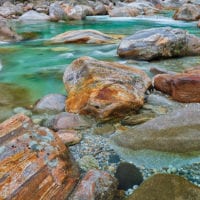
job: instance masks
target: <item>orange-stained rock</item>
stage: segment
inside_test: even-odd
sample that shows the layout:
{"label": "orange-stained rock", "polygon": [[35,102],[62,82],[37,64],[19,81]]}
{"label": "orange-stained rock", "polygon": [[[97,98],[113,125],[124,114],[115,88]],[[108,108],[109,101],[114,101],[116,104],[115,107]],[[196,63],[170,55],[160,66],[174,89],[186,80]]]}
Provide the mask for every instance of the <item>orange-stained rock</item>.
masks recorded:
{"label": "orange-stained rock", "polygon": [[69,112],[79,113],[84,114],[90,114],[98,118],[102,119],[106,119],[111,118],[114,116],[122,116],[128,112],[132,112],[138,110],[144,103],[144,94],[147,89],[151,84],[150,80],[146,73],[140,70],[133,67],[123,65],[118,63],[101,61],[88,57],[81,57],[73,62],[65,71],[63,79],[68,95],[66,103],[66,107]]}
{"label": "orange-stained rock", "polygon": [[79,176],[79,173],[76,165],[72,161],[68,150],[57,135],[49,129],[33,125],[30,119],[24,115],[18,114],[0,124],[0,195],[0,199],[4,199],[21,200],[25,199],[38,200],[48,200],[52,199],[59,200],[66,199],[69,195],[77,181]]}
{"label": "orange-stained rock", "polygon": [[186,70],[182,73],[179,73],[174,75],[164,74],[160,74],[155,76],[153,82],[154,86],[156,89],[168,94],[172,96],[173,99],[182,102],[190,103],[191,102],[200,102],[200,68],[198,65],[197,67]]}
{"label": "orange-stained rock", "polygon": [[98,170],[91,170],[87,172],[87,173],[83,178],[77,187],[75,191],[70,200],[113,200],[114,197],[117,190],[117,180],[109,174],[106,172]]}

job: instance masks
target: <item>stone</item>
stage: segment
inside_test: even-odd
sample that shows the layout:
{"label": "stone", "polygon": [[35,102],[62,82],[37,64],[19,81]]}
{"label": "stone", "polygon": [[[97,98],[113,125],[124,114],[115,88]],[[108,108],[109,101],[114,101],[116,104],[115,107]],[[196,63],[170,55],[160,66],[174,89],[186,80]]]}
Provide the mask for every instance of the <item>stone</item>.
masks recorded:
{"label": "stone", "polygon": [[124,115],[130,112],[134,112],[142,107],[144,103],[144,94],[151,84],[149,78],[146,73],[136,68],[128,66],[113,62],[109,62],[101,61],[94,59],[90,57],[81,57],[73,62],[70,66],[67,67],[64,74],[63,79],[68,95],[68,97],[66,101],[66,105],[68,112],[78,113],[83,114],[89,114],[94,116],[99,119],[105,120],[110,119],[113,117],[119,117]]}
{"label": "stone", "polygon": [[147,149],[168,152],[183,153],[196,151],[200,151],[200,124],[199,120],[200,114],[200,104],[189,104],[185,107],[180,109],[175,109],[174,111],[164,115],[157,117],[142,124],[113,136],[112,135],[112,140],[114,140],[116,144],[121,146],[135,150]]}
{"label": "stone", "polygon": [[89,122],[84,119],[84,117],[77,114],[65,112],[64,112],[55,116],[55,118],[53,120],[53,128],[54,130],[71,129],[82,129],[90,127],[92,125]]}
{"label": "stone", "polygon": [[97,159],[91,155],[87,155],[83,156],[79,161],[78,160],[79,166],[83,171],[87,171],[93,169],[99,169],[99,164]]}
{"label": "stone", "polygon": [[1,185],[0,190],[0,199],[27,199],[27,197],[32,200],[45,199],[59,199],[64,200],[69,196],[79,178],[79,172],[77,166],[71,159],[70,153],[67,148],[57,135],[52,131],[43,127],[33,125],[30,119],[22,114],[18,114],[0,124],[0,172]]}
{"label": "stone", "polygon": [[176,199],[183,200],[199,200],[200,198],[200,188],[194,185],[182,177],[176,175],[162,174],[156,174],[148,179],[137,189],[134,192],[131,196],[126,199],[129,200],[141,200],[139,199],[146,200],[155,200],[159,199],[166,200],[172,200]]}
{"label": "stone", "polygon": [[188,4],[190,3],[182,5],[180,8],[178,8],[173,17],[176,20],[195,21],[200,19],[200,5]]}
{"label": "stone", "polygon": [[29,110],[25,108],[21,107],[17,107],[13,109],[13,113],[16,114],[22,113],[23,114],[29,117],[33,116],[32,115],[32,112]]}
{"label": "stone", "polygon": [[139,31],[132,35],[124,38],[120,43],[117,52],[120,57],[131,58],[141,60],[149,60],[165,58],[185,56],[195,56],[200,55],[200,38],[188,33],[187,31],[179,29],[175,29],[170,27],[163,27],[161,28],[153,28]]}
{"label": "stone", "polygon": [[91,5],[90,5],[93,9],[93,14],[96,15],[106,15],[107,14],[107,10],[105,5],[101,2],[100,1],[92,2],[91,0]]}
{"label": "stone", "polygon": [[172,96],[173,99],[180,102],[188,103],[195,102],[200,103],[200,67],[198,68],[193,68],[182,73],[174,74],[176,75],[162,74],[156,75],[153,80],[153,84],[155,88],[156,89],[165,93]]}
{"label": "stone", "polygon": [[157,67],[152,67],[151,66],[150,71],[153,75],[162,74],[176,74],[176,72],[170,71]]}
{"label": "stone", "polygon": [[0,7],[0,16],[7,18],[9,18],[16,15],[21,15],[23,12],[23,10],[21,6],[12,4],[11,2],[7,1],[1,6]]}
{"label": "stone", "polygon": [[66,96],[59,94],[49,94],[45,96],[38,101],[36,103],[34,107],[34,111],[36,112],[43,113],[41,112],[50,113],[56,113],[63,112],[65,109],[65,104]]}
{"label": "stone", "polygon": [[70,200],[92,200],[96,199],[101,200],[113,200],[116,192],[117,192],[117,183],[116,179],[106,172],[98,170],[89,170],[80,182]]}
{"label": "stone", "polygon": [[197,27],[200,28],[200,19],[197,24]]}
{"label": "stone", "polygon": [[133,188],[134,185],[139,185],[143,182],[143,178],[142,174],[139,170],[135,165],[129,163],[123,162],[124,163],[120,163],[116,171],[115,176],[119,182],[118,189],[123,190],[128,190],[129,188]]}
{"label": "stone", "polygon": [[46,21],[50,20],[50,17],[46,14],[37,12],[33,10],[32,10],[25,12],[21,17],[20,15],[19,20],[24,21],[32,21],[36,20],[39,21],[43,22],[41,21]]}
{"label": "stone", "polygon": [[49,15],[51,19],[51,20],[56,21],[63,20],[67,20],[68,18],[67,14],[62,7],[58,2],[55,2],[51,4],[49,8]]}
{"label": "stone", "polygon": [[103,33],[99,31],[93,30],[87,29],[89,30],[82,30],[68,31],[64,33],[58,35],[52,38],[51,38],[49,42],[53,44],[62,43],[91,43],[98,44],[105,43],[109,43],[113,42],[113,38],[110,36]]}
{"label": "stone", "polygon": [[114,133],[115,132],[115,128],[112,124],[106,123],[101,124],[103,123],[99,124],[97,124],[93,129],[93,134],[100,135],[110,135]]}
{"label": "stone", "polygon": [[11,28],[4,20],[0,20],[0,41],[7,42],[16,42],[21,40],[23,38],[20,36],[13,30]]}
{"label": "stone", "polygon": [[153,4],[152,4],[149,2],[145,1],[139,2],[126,3],[119,5],[121,6],[117,6],[110,10],[108,12],[111,18],[112,17],[134,17],[140,15],[151,15],[157,11]]}
{"label": "stone", "polygon": [[76,130],[59,130],[57,133],[58,135],[65,144],[65,145],[69,145],[67,146],[77,144],[81,141],[82,137],[81,133],[80,135]]}

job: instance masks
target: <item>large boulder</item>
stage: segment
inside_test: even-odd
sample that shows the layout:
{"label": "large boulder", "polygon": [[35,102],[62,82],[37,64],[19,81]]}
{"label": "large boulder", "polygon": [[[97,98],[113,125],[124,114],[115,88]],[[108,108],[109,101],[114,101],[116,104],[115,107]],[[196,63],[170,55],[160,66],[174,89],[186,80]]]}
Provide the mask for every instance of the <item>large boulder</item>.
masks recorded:
{"label": "large boulder", "polygon": [[175,20],[179,20],[192,21],[199,20],[200,18],[200,5],[189,4],[185,4],[183,5],[179,8],[178,8],[173,17]]}
{"label": "large boulder", "polygon": [[153,84],[156,89],[161,91],[167,94],[172,96],[173,99],[178,101],[181,102],[189,103],[194,102],[199,102],[200,104],[200,66],[198,66],[198,67],[190,69],[182,73],[174,74],[176,75],[164,74],[160,74],[155,76],[153,82]]}
{"label": "large boulder", "polygon": [[94,170],[89,170],[83,178],[77,187],[74,193],[70,199],[71,200],[96,200],[94,199],[101,200],[113,200],[117,190],[117,180],[109,174],[106,172],[98,170],[96,170],[92,169]]}
{"label": "large boulder", "polygon": [[200,117],[200,104],[191,104],[186,107],[181,109],[177,109],[170,113],[153,119],[148,121],[143,124],[130,129],[125,132],[120,133],[117,135],[113,136],[113,139],[118,145],[135,150],[148,149],[161,151],[172,152],[185,152],[200,151],[200,123],[199,119]]}
{"label": "large boulder", "polygon": [[165,200],[176,200],[174,199],[183,200],[199,200],[200,198],[200,188],[187,181],[187,180],[181,177],[175,175],[163,174],[157,174],[148,179],[137,189],[134,192],[127,200],[156,200],[160,199]]}
{"label": "large boulder", "polygon": [[57,2],[52,3],[49,7],[49,15],[51,19],[51,20],[56,21],[63,20],[67,20],[68,18],[67,14],[64,10],[62,6],[63,5],[61,5]]}
{"label": "large boulder", "polygon": [[67,110],[70,112],[85,114],[90,114],[96,117],[101,119],[105,119],[110,118],[114,116],[119,116],[123,115],[128,112],[133,112],[139,109],[144,103],[144,94],[150,85],[150,80],[146,73],[138,69],[113,62],[107,62],[101,61],[88,57],[81,57],[73,62],[65,71],[63,79],[68,95],[66,103]]}
{"label": "large boulder", "polygon": [[59,199],[63,200],[67,198],[71,192],[79,178],[79,174],[77,166],[72,161],[68,150],[64,144],[56,134],[50,130],[44,127],[34,126],[29,118],[22,114],[18,114],[0,124],[0,168],[1,173],[0,174],[1,183],[0,192],[0,199],[14,199],[18,200],[23,199],[40,200],[41,199],[45,200],[50,199]]}
{"label": "large boulder", "polygon": [[87,29],[89,30],[80,30],[68,31],[64,33],[58,35],[52,38],[51,38],[49,42],[54,44],[59,43],[96,43],[94,44],[108,43],[113,42],[113,38],[110,36],[103,33],[99,31],[93,30]]}
{"label": "large boulder", "polygon": [[155,28],[139,31],[134,34],[123,39],[120,44],[117,52],[120,57],[125,57],[137,59],[142,60],[149,60],[165,58],[185,56],[193,56],[200,55],[200,38],[190,34],[184,30],[171,28],[169,27],[165,27],[163,28]]}
{"label": "large boulder", "polygon": [[20,41],[22,39],[21,36],[20,36],[13,30],[11,28],[5,21],[0,21],[0,41],[7,42],[13,42]]}
{"label": "large boulder", "polygon": [[109,15],[112,17],[133,17],[139,15],[150,15],[156,12],[157,11],[153,4],[149,3],[151,2],[144,1],[140,2],[127,3],[121,4],[120,5],[113,8],[114,9],[109,10]]}
{"label": "large boulder", "polygon": [[40,13],[36,11],[32,10],[31,10],[29,11],[28,11],[21,16],[20,15],[19,20],[24,21],[32,21],[36,20],[41,21],[46,21],[50,20],[50,18],[47,14],[43,13]]}

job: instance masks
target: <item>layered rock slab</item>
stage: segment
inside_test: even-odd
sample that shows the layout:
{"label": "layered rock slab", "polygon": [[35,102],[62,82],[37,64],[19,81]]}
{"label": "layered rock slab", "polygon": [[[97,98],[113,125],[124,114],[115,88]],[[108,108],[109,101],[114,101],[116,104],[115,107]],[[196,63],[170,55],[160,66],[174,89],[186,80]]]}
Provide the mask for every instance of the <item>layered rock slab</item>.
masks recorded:
{"label": "layered rock slab", "polygon": [[68,150],[59,138],[55,133],[46,128],[33,125],[30,119],[24,115],[18,114],[0,124],[0,168],[0,199],[13,199],[19,200],[28,198],[33,200],[44,199],[42,200],[56,199],[63,200],[67,198],[71,192],[78,179],[79,175],[77,167],[72,161]]}
{"label": "layered rock slab", "polygon": [[115,116],[121,116],[129,112],[133,112],[139,109],[144,103],[144,94],[147,89],[151,84],[150,80],[146,73],[140,70],[133,67],[128,66],[113,62],[109,62],[101,61],[94,59],[90,57],[81,57],[73,62],[70,66],[67,67],[64,74],[63,79],[68,95],[66,103],[66,107],[69,112],[84,114],[90,114],[98,118],[103,119],[107,119],[111,118]]}
{"label": "layered rock slab", "polygon": [[168,152],[183,153],[188,152],[199,151],[200,149],[200,104],[188,104],[185,108],[177,109],[170,113],[153,119],[141,125],[139,125],[124,132],[119,133],[112,137],[116,144],[121,146],[135,150],[139,150],[146,149],[162,151]]}
{"label": "layered rock slab", "polygon": [[195,56],[200,55],[200,38],[188,33],[187,31],[179,29],[175,29],[170,27],[166,27],[162,28],[155,28],[139,31],[134,34],[123,39],[119,45],[117,52],[120,57],[130,58],[142,60],[150,60],[157,59],[174,57],[189,56]]}

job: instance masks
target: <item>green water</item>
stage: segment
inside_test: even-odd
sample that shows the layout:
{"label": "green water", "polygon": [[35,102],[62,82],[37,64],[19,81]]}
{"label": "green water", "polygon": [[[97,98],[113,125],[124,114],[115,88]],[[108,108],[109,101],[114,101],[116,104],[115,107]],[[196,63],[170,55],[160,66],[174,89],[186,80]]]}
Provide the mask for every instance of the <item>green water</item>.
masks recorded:
{"label": "green water", "polygon": [[20,34],[31,32],[35,33],[38,37],[36,39],[12,44],[0,44],[0,63],[2,67],[0,71],[0,83],[10,83],[24,88],[29,90],[31,102],[33,102],[39,98],[49,93],[61,93],[66,94],[62,81],[62,76],[65,69],[73,60],[81,56],[90,56],[98,59],[116,61],[139,67],[148,72],[150,66],[158,66],[169,70],[180,71],[190,66],[200,64],[200,57],[183,58],[152,62],[139,62],[123,60],[117,57],[116,52],[118,44],[101,45],[83,44],[69,44],[49,45],[45,44],[48,39],[60,33],[71,30],[86,29],[95,29],[108,34],[118,34],[129,35],[139,30],[155,27],[171,26],[185,29],[194,34],[200,37],[200,29],[196,28],[196,23],[192,22],[188,23],[180,21],[175,21],[168,17],[169,13],[165,13],[153,17],[123,18],[110,18],[107,16],[89,17],[84,21],[75,21],[64,23],[56,23],[50,22],[38,23],[34,22],[27,24],[28,23],[13,22],[12,27]]}

